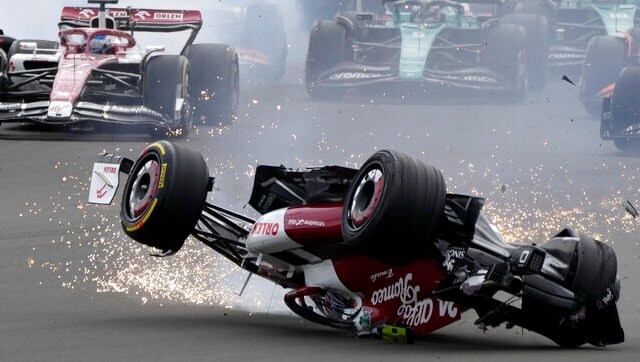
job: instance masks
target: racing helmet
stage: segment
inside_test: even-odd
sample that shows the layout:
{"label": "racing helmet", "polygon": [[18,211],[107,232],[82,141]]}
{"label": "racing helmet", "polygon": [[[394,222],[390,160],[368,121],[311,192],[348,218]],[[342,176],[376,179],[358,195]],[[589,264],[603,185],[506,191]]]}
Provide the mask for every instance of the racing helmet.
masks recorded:
{"label": "racing helmet", "polygon": [[96,34],[90,41],[89,45],[90,49],[90,53],[95,53],[100,54],[104,53],[104,52],[108,45],[108,42],[107,35],[103,34]]}

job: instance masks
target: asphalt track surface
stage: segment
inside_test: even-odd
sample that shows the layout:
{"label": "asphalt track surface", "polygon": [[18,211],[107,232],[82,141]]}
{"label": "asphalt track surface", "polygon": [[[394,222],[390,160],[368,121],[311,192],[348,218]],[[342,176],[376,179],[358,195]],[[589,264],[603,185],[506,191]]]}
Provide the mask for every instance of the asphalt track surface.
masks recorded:
{"label": "asphalt track surface", "polygon": [[376,361],[386,360],[565,361],[635,360],[640,353],[639,224],[621,206],[626,199],[637,205],[640,198],[640,160],[637,155],[618,152],[611,143],[599,140],[598,121],[586,114],[577,101],[577,88],[565,82],[552,81],[544,91],[530,93],[525,101],[516,104],[500,103],[469,97],[412,98],[352,96],[341,102],[320,102],[309,99],[301,82],[301,66],[293,65],[283,81],[275,85],[244,85],[238,118],[225,127],[202,125],[186,140],[178,141],[204,153],[217,186],[209,200],[254,216],[244,205],[248,200],[254,167],[259,163],[297,167],[333,164],[358,167],[376,150],[386,148],[400,150],[438,166],[446,177],[449,192],[468,193],[488,198],[486,210],[510,241],[543,241],[566,225],[608,241],[617,252],[623,289],[619,309],[627,340],[621,345],[562,350],[547,339],[519,328],[482,331],[473,326],[474,312],[467,312],[460,322],[418,340],[415,345],[400,345],[378,340],[366,340],[301,320],[287,312],[281,300],[282,291],[262,280],[252,279],[244,295],[236,295],[245,275],[212,254],[208,249],[191,240],[177,256],[161,260],[147,255],[149,251],[124,237],[118,225],[118,206],[99,207],[86,204],[88,180],[96,153],[106,150],[134,158],[150,139],[147,135],[117,132],[79,133],[5,124],[0,129],[0,361],[149,361],[190,360],[322,361],[331,360]]}

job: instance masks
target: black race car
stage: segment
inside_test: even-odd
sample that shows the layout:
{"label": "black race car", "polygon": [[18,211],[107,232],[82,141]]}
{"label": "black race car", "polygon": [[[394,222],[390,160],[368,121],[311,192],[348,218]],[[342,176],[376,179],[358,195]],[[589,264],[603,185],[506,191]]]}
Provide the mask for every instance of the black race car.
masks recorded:
{"label": "black race car", "polygon": [[503,3],[499,0],[470,2],[414,0],[382,0],[386,10],[384,15],[368,12],[349,11],[340,13],[332,20],[318,20],[311,29],[306,64],[305,79],[308,92],[311,96],[321,98],[339,98],[349,89],[364,88],[381,85],[389,89],[394,83],[404,89],[418,88],[418,93],[442,90],[448,88],[462,88],[486,91],[505,99],[520,100],[526,93],[528,81],[534,82],[544,77],[546,68],[540,74],[536,74],[537,68],[528,66],[546,58],[546,22],[540,14],[508,14],[500,17]]}

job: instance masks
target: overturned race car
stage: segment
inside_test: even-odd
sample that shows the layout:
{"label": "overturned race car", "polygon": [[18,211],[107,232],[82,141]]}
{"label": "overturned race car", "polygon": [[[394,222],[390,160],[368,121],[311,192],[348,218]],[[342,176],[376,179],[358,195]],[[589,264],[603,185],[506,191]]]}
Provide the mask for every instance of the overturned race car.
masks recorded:
{"label": "overturned race car", "polygon": [[168,256],[178,252],[189,235],[251,273],[265,278],[287,289],[284,302],[296,314],[315,323],[352,331],[360,336],[373,336],[410,343],[415,336],[431,332],[459,320],[464,311],[472,309],[479,315],[475,323],[480,328],[517,325],[544,335],[563,347],[575,347],[588,343],[599,346],[620,343],[625,339],[616,306],[620,293],[616,254],[610,246],[571,229],[563,230],[542,245],[506,244],[495,227],[481,211],[484,198],[446,193],[444,178],[437,168],[401,153],[385,150],[376,152],[358,169],[330,166],[300,170],[265,165],[257,167],[249,204],[262,215],[256,220],[206,201],[214,183],[202,155],[183,146],[166,141],[159,141],[146,147],[135,161],[110,154],[100,154],[95,165],[90,190],[90,203],[110,204],[116,193],[119,172],[128,173],[121,204],[121,222],[126,234],[137,241],[158,249],[158,256]]}
{"label": "overturned race car", "polygon": [[[154,133],[163,135],[168,131],[176,135],[186,135],[191,127],[194,119],[207,119],[229,123],[237,106],[239,89],[238,58],[235,50],[226,44],[192,44],[203,23],[199,10],[164,10],[129,8],[106,8],[105,4],[118,2],[106,0],[90,0],[89,3],[99,3],[101,8],[83,7],[63,7],[60,22],[59,42],[39,40],[14,40],[8,52],[0,54],[2,68],[0,78],[0,122],[21,122],[28,121],[54,125],[66,125],[72,129],[91,130],[96,123],[106,123],[145,126]],[[133,35],[134,32],[185,32],[189,34],[180,54],[161,54],[165,47],[151,45],[142,49]]]}

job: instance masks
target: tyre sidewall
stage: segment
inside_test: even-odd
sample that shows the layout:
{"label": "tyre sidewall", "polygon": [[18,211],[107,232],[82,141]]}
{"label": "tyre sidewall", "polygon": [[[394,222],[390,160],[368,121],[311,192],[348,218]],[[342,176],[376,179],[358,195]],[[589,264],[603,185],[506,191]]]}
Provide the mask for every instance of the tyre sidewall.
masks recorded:
{"label": "tyre sidewall", "polygon": [[[208,170],[205,162],[200,154],[170,142],[160,141],[149,145],[143,151],[134,165],[125,185],[121,207],[121,224],[126,234],[136,241],[163,250],[179,250],[197,222],[206,201],[208,178]],[[143,167],[145,162],[150,159],[156,159],[160,165],[160,173],[157,188],[152,196],[152,200],[144,212],[138,216],[133,215],[128,204],[137,172]]]}
{"label": "tyre sidewall", "polygon": [[[191,88],[189,83],[190,75],[189,63],[185,57],[178,55],[157,55],[148,59],[143,70],[143,97],[145,106],[161,114],[171,122],[165,128],[176,129],[180,129],[180,135],[187,135],[191,126],[191,97],[190,99]],[[176,106],[176,102],[179,97],[185,100],[181,111],[177,115],[175,111]],[[159,133],[165,131],[158,129]]]}
{"label": "tyre sidewall", "polygon": [[239,102],[239,68],[237,52],[234,48],[226,44],[192,44],[185,51],[185,55],[189,61],[191,68],[191,87],[193,96],[194,118],[198,123],[214,123],[227,124],[232,122]]}
{"label": "tyre sidewall", "polygon": [[[342,233],[345,243],[358,250],[390,263],[406,263],[427,252],[429,244],[442,217],[446,195],[444,179],[440,171],[402,153],[384,150],[377,152],[369,158],[358,172],[348,190],[345,200],[342,218]],[[383,174],[383,188],[376,206],[368,220],[360,225],[354,226],[349,212],[357,189],[363,179],[373,169],[381,170]]]}

